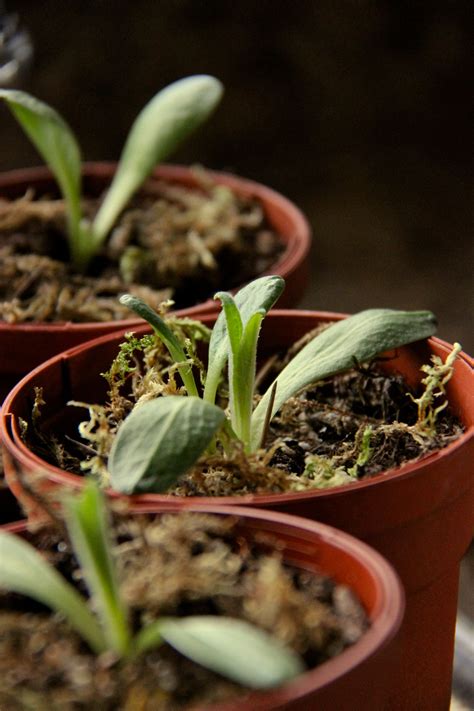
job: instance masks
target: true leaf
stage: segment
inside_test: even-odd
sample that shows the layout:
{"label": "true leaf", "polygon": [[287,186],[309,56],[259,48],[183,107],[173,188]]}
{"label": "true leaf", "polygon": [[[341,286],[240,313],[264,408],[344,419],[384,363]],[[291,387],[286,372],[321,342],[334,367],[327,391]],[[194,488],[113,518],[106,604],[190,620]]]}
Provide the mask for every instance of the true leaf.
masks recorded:
{"label": "true leaf", "polygon": [[233,381],[232,389],[234,393],[233,399],[235,403],[239,402],[239,412],[240,424],[237,433],[244,443],[247,451],[250,446],[251,423],[256,367],[257,342],[261,326],[265,313],[263,309],[258,311],[248,320],[243,333],[240,345],[237,363],[233,367]]}
{"label": "true leaf", "polygon": [[[285,282],[281,277],[274,275],[258,278],[239,290],[233,299],[240,313],[243,329],[254,313],[262,309],[267,313],[278,299],[285,287]],[[203,399],[209,402],[214,402],[221,372],[227,360],[229,351],[229,342],[225,312],[221,312],[213,328],[209,348],[209,362]]]}
{"label": "true leaf", "polygon": [[126,653],[130,643],[130,636],[128,627],[126,610],[121,600],[114,565],[111,554],[111,536],[108,524],[108,513],[104,504],[103,496],[95,482],[87,482],[80,495],[72,497],[65,502],[66,521],[69,534],[76,554],[79,560],[84,577],[103,627],[108,647],[121,655]]}
{"label": "true leaf", "polygon": [[[342,320],[326,329],[303,348],[280,373],[276,380],[276,393],[271,413],[272,417],[286,401],[305,387],[317,381],[351,368],[356,364],[365,362],[383,352],[433,335],[436,329],[436,319],[430,311],[409,312],[384,309],[371,309]],[[252,449],[257,449],[261,444],[268,404],[271,396],[271,387],[257,405],[252,417]]]}
{"label": "true leaf", "polygon": [[86,258],[88,249],[81,234],[80,222],[81,216],[80,202],[81,170],[80,150],[74,135],[65,121],[53,108],[24,92],[17,90],[0,89],[0,98],[4,99],[15,117],[18,121],[52,171],[57,181],[68,206],[68,215],[70,244],[73,260],[81,266]]}
{"label": "true leaf", "polygon": [[122,153],[116,175],[93,224],[96,243],[102,243],[120,213],[130,198],[151,172],[157,163],[166,157],[209,116],[219,102],[223,92],[222,84],[214,77],[203,75],[189,77],[173,83],[156,94],[142,110],[132,126]]}
{"label": "true leaf", "polygon": [[219,408],[195,397],[165,396],[136,407],[124,421],[119,428],[112,447],[108,464],[111,475],[112,486],[117,490],[127,494],[143,492],[153,492],[157,493],[165,491],[192,465],[210,443],[215,433],[225,418],[225,413]]}
{"label": "true leaf", "polygon": [[164,618],[159,625],[161,635],[167,642],[185,656],[207,668],[249,688],[265,688],[279,685],[295,677],[304,671],[304,666],[299,656],[267,633],[239,619],[202,615],[178,619]]}
{"label": "true leaf", "polygon": [[106,641],[98,622],[87,606],[86,602],[72,586],[64,580],[58,572],[28,543],[15,535],[0,531],[0,586],[10,591],[25,595],[46,605],[53,610],[62,613],[70,624],[87,642],[94,652],[100,653],[106,649]]}
{"label": "true leaf", "polygon": [[234,431],[248,448],[250,441],[250,420],[252,412],[256,362],[256,352],[258,336],[261,324],[266,312],[263,308],[259,309],[248,319],[243,329],[239,311],[232,296],[225,292],[219,292],[215,297],[221,299],[225,316],[230,347],[229,356],[229,379],[231,420]]}

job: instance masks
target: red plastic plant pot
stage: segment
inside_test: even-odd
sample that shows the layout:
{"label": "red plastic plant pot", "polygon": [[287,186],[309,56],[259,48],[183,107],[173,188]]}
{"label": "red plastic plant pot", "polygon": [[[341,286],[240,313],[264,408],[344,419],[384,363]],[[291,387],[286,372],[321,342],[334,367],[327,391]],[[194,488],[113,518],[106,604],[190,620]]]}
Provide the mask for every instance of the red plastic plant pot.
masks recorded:
{"label": "red plastic plant pot", "polygon": [[[264,533],[277,542],[285,562],[300,569],[327,574],[338,583],[346,585],[355,593],[367,612],[371,625],[359,641],[334,658],[305,673],[284,686],[264,692],[251,692],[235,700],[206,707],[203,711],[266,711],[275,710],[308,711],[312,709],[334,709],[338,711],[365,711],[370,708],[378,711],[388,707],[391,693],[391,676],[394,663],[399,653],[397,632],[402,621],[404,606],[404,594],[399,580],[393,569],[376,551],[345,533],[328,526],[273,511],[252,510],[242,507],[202,506],[193,507],[200,512],[237,516],[239,533],[249,539]],[[148,506],[143,511],[148,513],[163,513],[163,507]],[[20,533],[27,527],[16,525],[15,532]],[[179,511],[180,507],[167,507],[164,511]]]}
{"label": "red plastic plant pot", "polygon": [[[474,526],[474,377],[472,360],[462,353],[455,363],[454,374],[447,389],[451,410],[463,423],[466,431],[448,447],[402,467],[345,487],[296,493],[217,498],[196,497],[182,498],[153,494],[130,497],[133,510],[140,510],[151,505],[179,507],[222,505],[243,505],[281,511],[333,525],[369,543],[391,562],[400,576],[407,595],[406,616],[402,627],[403,647],[396,664],[391,704],[385,708],[395,711],[448,711],[450,702],[453,649],[460,561],[471,540]],[[31,452],[21,440],[19,418],[27,419],[31,411],[34,386],[43,386],[46,405],[44,409],[45,420],[53,428],[67,426],[67,402],[72,399],[98,403],[107,388],[99,373],[105,371],[116,353],[123,334],[114,334],[64,353],[38,368],[20,383],[5,400],[0,426],[5,449],[5,469],[11,488],[18,497],[25,495],[15,476],[13,461],[28,475],[40,469],[48,475],[44,486],[81,487],[83,479],[47,464]],[[264,320],[261,339],[261,352],[265,355],[288,346],[319,323],[341,318],[338,314],[274,310]],[[420,380],[420,365],[429,362],[432,353],[445,357],[452,348],[437,337],[398,349],[384,366],[389,370],[401,372],[411,385]],[[214,317],[207,315],[201,319],[210,326]],[[69,424],[75,434],[76,421]]]}
{"label": "red plastic plant pot", "polygon": [[[92,323],[75,323],[67,322],[10,324],[0,321],[0,402],[9,389],[23,376],[39,364],[56,354],[83,342],[120,329],[128,329],[141,323],[135,318],[130,320]],[[308,279],[307,259],[311,241],[311,230],[301,211],[284,196],[258,183],[225,173],[209,172],[210,178],[219,184],[228,186],[238,195],[248,198],[255,198],[263,207],[269,225],[280,237],[284,245],[284,250],[278,260],[266,273],[279,274],[286,280],[286,288],[281,301],[283,306],[294,306],[302,298]],[[57,192],[56,184],[49,169],[40,167],[13,171],[0,174],[0,197],[12,199],[22,196],[28,188],[33,188],[37,195]],[[100,195],[110,182],[117,166],[112,163],[89,163],[83,167],[84,193],[93,196]],[[154,180],[158,179],[192,188],[197,186],[197,181],[190,169],[182,166],[163,165],[156,169],[143,190],[148,194],[155,194]],[[210,298],[205,302],[193,305],[178,312],[187,315],[216,311],[219,305]]]}

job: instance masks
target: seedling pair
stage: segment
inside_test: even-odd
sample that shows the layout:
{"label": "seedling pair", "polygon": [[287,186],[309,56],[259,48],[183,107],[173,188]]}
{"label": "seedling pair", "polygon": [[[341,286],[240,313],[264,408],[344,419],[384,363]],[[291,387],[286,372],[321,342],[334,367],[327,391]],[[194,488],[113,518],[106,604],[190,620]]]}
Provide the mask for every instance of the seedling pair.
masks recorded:
{"label": "seedling pair", "polygon": [[122,153],[115,176],[94,220],[91,222],[82,217],[81,200],[81,159],[79,146],[73,133],[67,124],[54,109],[26,93],[16,90],[0,89],[0,99],[4,99],[16,118],[54,174],[66,203],[68,228],[67,235],[72,263],[79,271],[85,271],[91,260],[99,251],[118,217],[132,196],[140,187],[156,165],[176,149],[183,140],[205,121],[219,103],[223,90],[221,83],[213,77],[204,75],[184,78],[170,85],[155,95],[140,113],[132,126]]}

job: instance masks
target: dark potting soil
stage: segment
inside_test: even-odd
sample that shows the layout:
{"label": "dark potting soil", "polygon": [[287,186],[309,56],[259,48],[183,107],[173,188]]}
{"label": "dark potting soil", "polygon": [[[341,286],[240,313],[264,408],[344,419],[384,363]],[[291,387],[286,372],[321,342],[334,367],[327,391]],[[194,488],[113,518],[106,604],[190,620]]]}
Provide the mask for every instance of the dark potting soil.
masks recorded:
{"label": "dark potting soil", "polygon": [[[156,310],[165,299],[173,298],[177,308],[192,305],[212,296],[220,288],[233,288],[261,274],[277,261],[283,249],[281,241],[268,226],[262,208],[257,202],[237,197],[229,188],[213,184],[203,169],[196,169],[199,191],[163,182],[155,182],[159,195],[136,197],[121,216],[100,254],[93,262],[87,274],[77,274],[68,263],[68,252],[65,237],[65,206],[62,200],[35,196],[31,190],[22,198],[12,201],[0,198],[0,319],[11,323],[68,321],[79,322],[107,321],[130,318],[132,313],[118,302],[119,295],[128,292],[140,297]],[[100,200],[84,200],[83,213],[93,218]]]}
{"label": "dark potting soil", "polygon": [[203,459],[183,477],[172,493],[187,496],[221,496],[252,493],[277,493],[318,489],[350,484],[368,478],[418,459],[432,451],[445,447],[462,433],[462,427],[448,412],[440,417],[435,432],[424,432],[417,427],[416,407],[408,395],[409,389],[400,375],[387,375],[373,366],[331,378],[308,389],[285,404],[270,424],[263,453],[249,457],[238,451],[231,459]]}
{"label": "dark potting soil", "polygon": [[[180,496],[218,496],[289,492],[349,484],[400,466],[446,446],[461,434],[462,427],[446,408],[436,415],[433,427],[427,428],[419,422],[417,405],[413,400],[421,394],[409,388],[400,374],[385,371],[377,361],[319,382],[289,400],[271,422],[263,449],[252,455],[245,454],[238,443],[230,454],[205,455],[188,471],[168,493]],[[180,383],[164,346],[151,335],[140,340],[130,336],[106,376],[109,388],[106,404],[74,404],[89,408],[89,418],[78,427],[82,410],[75,412],[75,424],[67,431],[50,431],[41,425],[42,396],[38,391],[33,419],[25,427],[25,440],[41,457],[65,470],[81,475],[92,474],[106,486],[110,484],[107,461],[117,428],[137,402],[163,395],[180,393]],[[256,380],[269,382],[303,343],[299,342],[286,354],[267,363]],[[206,331],[200,334],[195,322],[186,321],[180,327],[179,338],[206,338]],[[222,391],[220,405],[226,406],[226,393]],[[443,402],[437,398],[435,407]]]}
{"label": "dark potting soil", "polygon": [[[116,542],[114,553],[119,573],[120,589],[135,627],[162,615],[183,616],[200,614],[229,616],[243,619],[265,630],[300,654],[308,668],[324,662],[358,640],[368,627],[368,618],[349,588],[335,583],[325,575],[285,566],[274,540],[263,534],[257,534],[255,539],[244,538],[234,518],[195,514],[180,514],[151,519],[145,517],[115,518]],[[51,615],[40,605],[18,595],[2,594],[0,598],[0,710],[8,711],[170,711],[218,701],[247,693],[242,687],[186,659],[166,644],[131,661],[120,662],[110,652],[94,658],[86,646],[58,615]],[[62,532],[58,530],[43,531],[32,536],[35,544],[65,577],[86,593],[77,563]]]}

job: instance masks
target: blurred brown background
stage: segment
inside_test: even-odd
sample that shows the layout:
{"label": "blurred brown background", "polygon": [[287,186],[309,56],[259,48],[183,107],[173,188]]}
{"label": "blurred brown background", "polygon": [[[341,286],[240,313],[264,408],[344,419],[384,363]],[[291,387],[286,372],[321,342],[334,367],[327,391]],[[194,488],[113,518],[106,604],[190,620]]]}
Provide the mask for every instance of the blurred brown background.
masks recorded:
{"label": "blurred brown background", "polygon": [[[5,0],[8,12],[17,12],[32,35],[36,56],[26,89],[57,108],[77,132],[86,159],[117,159],[132,118],[157,89],[184,75],[205,72],[216,74],[226,85],[226,98],[212,121],[173,158],[178,162],[200,162],[209,167],[230,170],[266,183],[288,195],[305,210],[313,227],[312,284],[303,306],[328,310],[354,311],[371,306],[433,309],[440,319],[439,336],[462,342],[467,351],[474,351],[472,320],[472,216],[470,203],[472,140],[469,121],[468,25],[472,2],[426,1],[241,0],[234,2],[211,0]],[[41,162],[4,108],[0,107],[0,170]]]}

